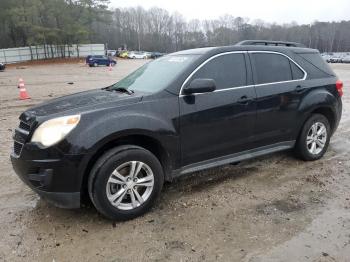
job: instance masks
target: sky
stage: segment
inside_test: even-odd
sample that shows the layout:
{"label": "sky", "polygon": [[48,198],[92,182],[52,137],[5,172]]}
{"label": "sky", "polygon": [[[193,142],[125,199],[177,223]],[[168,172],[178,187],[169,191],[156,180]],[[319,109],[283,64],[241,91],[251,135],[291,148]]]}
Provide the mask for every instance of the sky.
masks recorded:
{"label": "sky", "polygon": [[237,0],[161,0],[110,0],[110,7],[130,7],[141,6],[147,9],[155,6],[163,8],[167,10],[171,13],[177,11],[183,15],[187,20],[194,19],[215,19],[222,15],[227,14],[248,18],[252,20],[261,19],[267,22],[271,23],[275,22],[280,24],[285,23],[296,22],[299,24],[308,24],[316,21],[331,21],[350,20],[350,0]]}

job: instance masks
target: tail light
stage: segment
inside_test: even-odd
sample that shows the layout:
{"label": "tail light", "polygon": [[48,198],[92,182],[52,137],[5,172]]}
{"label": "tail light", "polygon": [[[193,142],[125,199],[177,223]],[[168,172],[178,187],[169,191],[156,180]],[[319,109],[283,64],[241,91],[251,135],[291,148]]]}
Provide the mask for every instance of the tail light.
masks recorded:
{"label": "tail light", "polygon": [[336,88],[341,98],[343,95],[343,82],[339,80],[337,80],[336,83]]}

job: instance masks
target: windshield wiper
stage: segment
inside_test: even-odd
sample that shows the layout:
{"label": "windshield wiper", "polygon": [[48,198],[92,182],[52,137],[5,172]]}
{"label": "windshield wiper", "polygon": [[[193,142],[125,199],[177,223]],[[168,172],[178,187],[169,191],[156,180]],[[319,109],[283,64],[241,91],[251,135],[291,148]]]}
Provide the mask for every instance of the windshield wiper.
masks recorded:
{"label": "windshield wiper", "polygon": [[135,92],[132,90],[128,89],[124,87],[119,87],[113,88],[113,86],[111,87],[109,87],[104,90],[112,91],[116,91],[129,94],[130,95],[131,95]]}

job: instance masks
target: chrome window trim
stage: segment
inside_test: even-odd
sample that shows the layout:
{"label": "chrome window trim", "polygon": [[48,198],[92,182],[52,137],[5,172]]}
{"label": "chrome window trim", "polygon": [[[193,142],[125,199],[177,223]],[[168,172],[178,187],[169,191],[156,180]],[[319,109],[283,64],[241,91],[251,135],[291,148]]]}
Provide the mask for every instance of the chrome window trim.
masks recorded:
{"label": "chrome window trim", "polygon": [[[185,80],[182,85],[179,93],[179,97],[186,96],[188,95],[182,93],[184,87],[195,73],[207,63],[212,60],[220,56],[231,54],[236,54],[257,53],[267,53],[281,55],[285,57],[295,64],[299,69],[301,69],[304,74],[304,77],[299,79],[283,81],[276,82],[266,83],[261,84],[240,86],[222,89],[219,89],[212,92],[218,92],[236,89],[251,87],[263,86],[267,85],[276,84],[286,83],[306,80],[308,74],[307,73],[301,66],[290,57],[287,55],[279,52],[273,51],[229,51],[231,52],[226,52],[214,55],[203,62],[195,69],[192,72]],[[198,95],[203,93],[195,93],[191,95]]]}

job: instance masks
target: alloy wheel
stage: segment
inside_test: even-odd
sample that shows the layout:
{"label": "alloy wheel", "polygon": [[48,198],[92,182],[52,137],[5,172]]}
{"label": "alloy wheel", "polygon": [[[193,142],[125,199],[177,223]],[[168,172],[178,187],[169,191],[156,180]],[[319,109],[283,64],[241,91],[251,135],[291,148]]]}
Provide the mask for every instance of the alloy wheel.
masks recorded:
{"label": "alloy wheel", "polygon": [[153,190],[154,184],[154,177],[152,169],[147,165],[140,161],[129,161],[118,166],[112,173],[109,178],[107,182],[106,189],[106,194],[109,201],[113,206],[121,210],[131,210],[136,208],[142,205],[150,196]]}
{"label": "alloy wheel", "polygon": [[322,123],[321,122],[317,122],[312,125],[307,134],[306,141],[306,145],[308,150],[311,154],[316,155],[320,153],[323,149],[325,146],[327,139],[327,130],[326,126]]}

